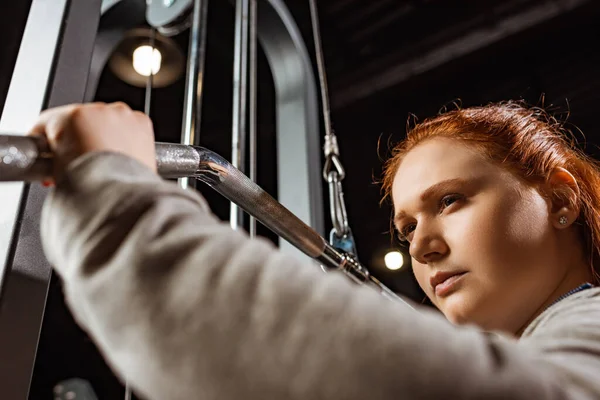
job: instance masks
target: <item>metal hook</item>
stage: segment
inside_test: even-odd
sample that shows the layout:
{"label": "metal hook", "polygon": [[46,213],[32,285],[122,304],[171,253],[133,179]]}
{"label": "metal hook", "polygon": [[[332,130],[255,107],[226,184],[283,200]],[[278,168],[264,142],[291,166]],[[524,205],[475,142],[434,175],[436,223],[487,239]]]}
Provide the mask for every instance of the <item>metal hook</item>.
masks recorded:
{"label": "metal hook", "polygon": [[342,181],[346,175],[345,170],[338,156],[333,153],[326,158],[323,171],[323,176],[325,180],[329,181],[331,172],[336,172],[336,180]]}
{"label": "metal hook", "polygon": [[345,205],[341,183],[338,173],[334,170],[331,170],[327,176],[327,180],[329,185],[330,199],[330,210],[332,218],[332,222],[337,235],[337,236],[341,237],[347,234],[349,230],[347,215]]}

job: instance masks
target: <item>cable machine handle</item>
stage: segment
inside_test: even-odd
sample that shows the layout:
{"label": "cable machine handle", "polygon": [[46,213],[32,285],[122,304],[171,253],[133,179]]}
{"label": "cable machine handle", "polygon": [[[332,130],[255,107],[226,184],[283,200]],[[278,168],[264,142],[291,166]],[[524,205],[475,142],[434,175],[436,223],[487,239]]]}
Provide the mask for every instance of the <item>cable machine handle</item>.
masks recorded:
{"label": "cable machine handle", "polygon": [[[174,178],[193,177],[207,184],[222,195],[242,208],[275,233],[318,262],[330,269],[341,271],[355,282],[369,286],[375,289],[387,298],[408,304],[369,273],[367,269],[351,255],[335,248],[316,232],[222,157],[215,153],[202,147],[167,143],[156,143],[157,168],[160,175],[165,178]],[[0,135],[0,181],[22,181],[31,182],[45,180],[52,176],[53,154],[44,138],[35,136],[20,136]]]}

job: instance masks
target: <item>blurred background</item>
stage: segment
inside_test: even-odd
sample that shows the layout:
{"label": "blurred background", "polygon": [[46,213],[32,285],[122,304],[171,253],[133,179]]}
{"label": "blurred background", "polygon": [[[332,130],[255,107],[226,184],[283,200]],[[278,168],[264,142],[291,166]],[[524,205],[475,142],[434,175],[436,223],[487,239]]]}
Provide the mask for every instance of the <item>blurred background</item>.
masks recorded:
{"label": "blurred background", "polygon": [[[349,222],[354,234],[361,261],[390,288],[417,301],[424,297],[413,280],[409,258],[390,232],[390,204],[380,204],[381,192],[377,181],[391,144],[403,138],[410,114],[419,120],[436,114],[445,107],[478,105],[501,100],[522,99],[531,104],[543,106],[568,123],[589,153],[597,157],[598,102],[600,98],[600,2],[580,0],[318,0],[324,54],[331,99],[331,117],[347,176],[343,183]],[[64,306],[58,284],[54,279],[48,300],[30,399],[52,398],[52,387],[60,380],[76,376],[89,380],[100,399],[114,399],[122,395],[122,386],[112,374],[89,339],[78,329]],[[230,153],[233,81],[234,8],[232,2],[213,0],[208,5],[207,46],[201,138],[202,145],[226,157]],[[277,192],[275,148],[275,107],[273,79],[265,56],[259,48],[258,111],[258,183],[270,193]],[[154,121],[157,140],[175,142],[180,139],[185,79],[183,71],[167,85],[153,90],[150,116]],[[7,90],[31,0],[15,2],[2,1],[0,5],[0,36],[6,38],[0,46],[0,109]],[[133,109],[144,110],[144,88],[128,83],[116,74],[114,68],[106,68],[102,73],[94,99],[100,101],[126,101]],[[286,4],[301,32],[316,70],[308,0],[286,0]],[[229,203],[207,187],[200,187],[215,213],[225,221],[229,216]],[[186,30],[172,38],[185,63],[190,31]],[[385,259],[389,252],[404,254],[404,262],[401,266]],[[326,231],[331,229],[327,199],[327,187],[323,184]],[[274,236],[261,227],[258,232],[276,241]],[[141,22],[137,28],[149,27]]]}

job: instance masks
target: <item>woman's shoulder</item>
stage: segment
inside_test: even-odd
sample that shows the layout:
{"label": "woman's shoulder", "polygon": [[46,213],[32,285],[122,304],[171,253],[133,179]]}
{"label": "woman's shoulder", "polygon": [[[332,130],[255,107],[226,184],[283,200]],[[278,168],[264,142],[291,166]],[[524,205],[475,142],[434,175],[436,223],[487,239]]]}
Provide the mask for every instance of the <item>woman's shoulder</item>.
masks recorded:
{"label": "woman's shoulder", "polygon": [[519,341],[522,346],[522,351],[527,350],[536,359],[543,362],[537,364],[541,370],[553,371],[554,378],[566,391],[571,390],[582,396],[577,398],[595,399],[600,398],[600,385],[598,378],[600,371],[600,288],[590,288],[571,295],[550,306],[530,324]]}
{"label": "woman's shoulder", "polygon": [[600,288],[596,287],[575,293],[550,306],[535,319],[530,324],[523,333],[522,338],[563,337],[568,337],[573,338],[581,336],[600,340]]}

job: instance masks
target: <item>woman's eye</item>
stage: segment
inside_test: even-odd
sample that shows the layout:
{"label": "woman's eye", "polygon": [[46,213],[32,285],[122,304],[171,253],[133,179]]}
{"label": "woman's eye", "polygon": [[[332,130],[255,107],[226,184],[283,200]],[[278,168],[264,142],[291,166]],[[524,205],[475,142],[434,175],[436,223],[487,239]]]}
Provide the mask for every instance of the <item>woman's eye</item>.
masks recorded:
{"label": "woman's eye", "polygon": [[[439,202],[439,213],[443,212],[447,208],[451,206],[456,202],[464,198],[464,196],[457,194],[450,194],[441,198]],[[398,230],[398,239],[402,242],[411,242],[413,234],[416,228],[416,223],[412,223],[405,226]]]}
{"label": "woman's eye", "polygon": [[414,224],[409,224],[401,229],[399,232],[398,237],[401,242],[408,242],[411,240],[412,232],[414,232],[416,225]]}
{"label": "woman's eye", "polygon": [[449,194],[451,195],[444,196],[440,201],[440,211],[450,206],[461,198],[461,196],[457,194]]}

